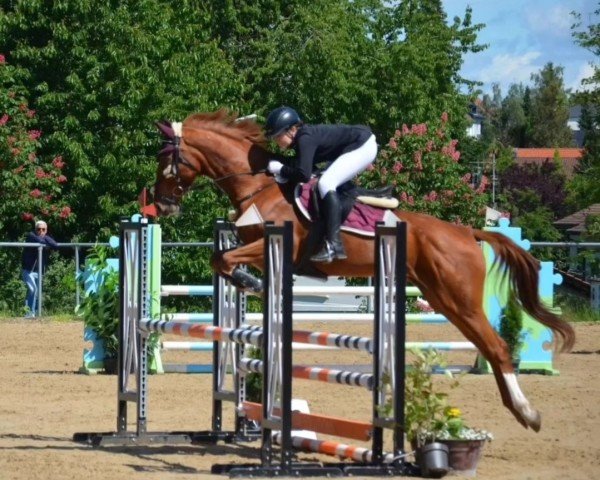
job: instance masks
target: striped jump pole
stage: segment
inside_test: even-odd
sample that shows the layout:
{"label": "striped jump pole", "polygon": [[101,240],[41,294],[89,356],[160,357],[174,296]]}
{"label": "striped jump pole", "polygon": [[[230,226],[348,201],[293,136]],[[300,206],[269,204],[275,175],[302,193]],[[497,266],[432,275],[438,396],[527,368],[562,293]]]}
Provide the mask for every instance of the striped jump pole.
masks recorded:
{"label": "striped jump pole", "polygon": [[[332,441],[318,440],[311,439],[299,436],[292,436],[291,439],[293,447],[298,450],[323,454],[338,457],[342,459],[348,459],[367,464],[373,462],[373,451],[364,447],[360,447]],[[384,453],[381,460],[385,464],[391,464],[396,459],[393,455],[388,453]],[[272,434],[274,443],[281,444],[281,433]]]}
{"label": "striped jump pole", "polygon": [[[142,319],[139,323],[140,330],[146,332],[158,332],[166,334],[173,334],[184,337],[201,338],[216,341],[227,341],[250,344],[256,346],[261,346],[263,327],[246,325],[238,329],[191,323],[157,320]],[[292,342],[355,350],[372,353],[372,342],[370,338],[341,334],[297,330],[292,332]]]}
{"label": "striped jump pole", "polygon": [[[341,370],[307,366],[299,365],[292,365],[292,377],[309,380],[314,380],[318,381],[364,387],[370,390],[373,390],[373,375],[364,373]],[[240,360],[239,366],[242,371],[248,373],[263,373],[263,361],[258,359],[249,359],[245,358]]]}
{"label": "striped jump pole", "polygon": [[[350,313],[302,312],[294,312],[292,316],[293,322],[374,322],[374,313]],[[161,315],[161,320],[198,323],[213,323],[213,313],[170,313]],[[410,324],[447,324],[448,320],[440,313],[406,313],[406,321]],[[262,313],[246,313],[246,320],[249,322],[258,322],[262,321]]]}

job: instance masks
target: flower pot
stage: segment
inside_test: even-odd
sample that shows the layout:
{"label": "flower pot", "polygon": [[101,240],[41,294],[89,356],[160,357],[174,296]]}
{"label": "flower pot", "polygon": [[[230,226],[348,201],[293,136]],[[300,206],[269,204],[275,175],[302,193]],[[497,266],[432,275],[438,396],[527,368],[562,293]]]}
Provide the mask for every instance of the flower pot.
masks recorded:
{"label": "flower pot", "polygon": [[475,476],[477,467],[485,441],[486,440],[438,440],[436,441],[447,446],[449,451],[448,462],[451,469],[463,476],[470,477]]}
{"label": "flower pot", "polygon": [[425,478],[441,478],[447,474],[449,470],[448,458],[448,447],[441,443],[435,442],[433,443],[429,443],[416,449],[416,460],[421,470],[421,475]]}
{"label": "flower pot", "polygon": [[106,356],[103,361],[105,373],[109,375],[114,375],[118,373],[118,358],[115,356]]}

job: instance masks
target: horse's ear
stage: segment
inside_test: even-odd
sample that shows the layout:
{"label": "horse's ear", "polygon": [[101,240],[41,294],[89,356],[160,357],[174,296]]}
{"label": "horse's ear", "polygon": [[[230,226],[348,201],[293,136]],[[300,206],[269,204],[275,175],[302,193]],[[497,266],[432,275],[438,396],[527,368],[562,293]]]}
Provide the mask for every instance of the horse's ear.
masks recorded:
{"label": "horse's ear", "polygon": [[174,131],[172,127],[170,122],[166,121],[161,121],[163,122],[156,122],[156,125],[159,130],[164,137],[171,140],[174,138]]}

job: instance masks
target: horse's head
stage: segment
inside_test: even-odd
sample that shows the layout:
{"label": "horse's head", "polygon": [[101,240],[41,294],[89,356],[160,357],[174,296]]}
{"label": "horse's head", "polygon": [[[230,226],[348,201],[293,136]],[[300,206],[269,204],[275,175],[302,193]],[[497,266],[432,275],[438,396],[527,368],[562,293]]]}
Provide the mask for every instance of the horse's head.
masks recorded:
{"label": "horse's head", "polygon": [[193,158],[183,155],[181,151],[182,133],[182,123],[159,122],[157,126],[164,138],[163,147],[158,155],[157,179],[153,191],[157,214],[161,216],[167,216],[179,213],[181,200],[186,191],[190,188],[197,175],[201,173],[199,164]]}
{"label": "horse's head", "polygon": [[158,156],[159,162],[154,190],[154,202],[158,216],[166,216],[179,213],[181,199],[190,188],[198,174],[212,179],[215,185],[225,193],[236,207],[268,186],[276,184],[271,176],[265,175],[268,161],[276,157],[264,148],[265,139],[260,126],[251,118],[239,118],[234,114],[229,114],[227,110],[222,109],[217,112],[198,114],[188,117],[183,124],[163,122],[157,124],[165,140],[163,147]]}

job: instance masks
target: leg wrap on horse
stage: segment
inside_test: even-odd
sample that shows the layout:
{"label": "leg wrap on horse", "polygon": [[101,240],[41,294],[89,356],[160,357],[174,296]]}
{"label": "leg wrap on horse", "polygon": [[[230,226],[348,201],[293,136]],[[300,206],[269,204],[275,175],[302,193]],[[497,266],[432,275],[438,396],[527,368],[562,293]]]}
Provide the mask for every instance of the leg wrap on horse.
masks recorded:
{"label": "leg wrap on horse", "polygon": [[249,290],[255,293],[261,293],[263,290],[262,280],[252,275],[238,267],[236,267],[233,271],[231,275],[231,280],[234,285],[244,290]]}

